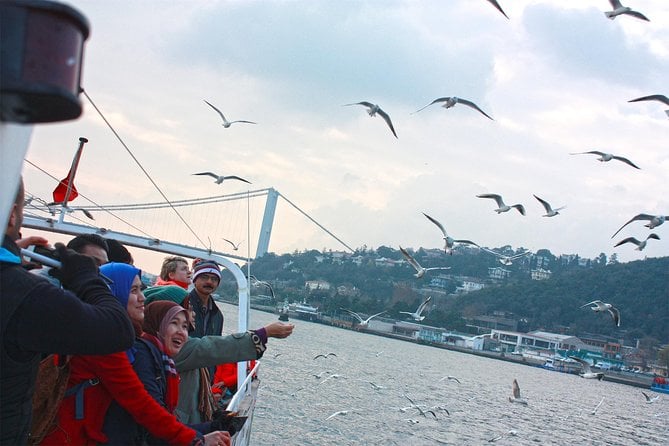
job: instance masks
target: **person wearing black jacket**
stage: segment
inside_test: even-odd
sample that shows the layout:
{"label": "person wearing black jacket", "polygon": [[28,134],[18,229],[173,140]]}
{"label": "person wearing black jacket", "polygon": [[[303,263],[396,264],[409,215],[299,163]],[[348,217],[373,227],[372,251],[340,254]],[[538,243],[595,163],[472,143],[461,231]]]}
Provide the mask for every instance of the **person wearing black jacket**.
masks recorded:
{"label": "person wearing black jacket", "polygon": [[134,341],[134,331],[125,309],[120,305],[98,273],[98,268],[93,259],[70,250],[61,244],[56,244],[56,250],[63,267],[52,272],[61,282],[65,289],[61,289],[29,272],[22,267],[19,247],[20,229],[23,219],[24,190],[22,180],[6,227],[0,256],[0,445],[22,445],[27,443],[32,411],[32,399],[39,362],[43,355],[52,353],[88,355],[103,355],[125,350],[131,347]]}

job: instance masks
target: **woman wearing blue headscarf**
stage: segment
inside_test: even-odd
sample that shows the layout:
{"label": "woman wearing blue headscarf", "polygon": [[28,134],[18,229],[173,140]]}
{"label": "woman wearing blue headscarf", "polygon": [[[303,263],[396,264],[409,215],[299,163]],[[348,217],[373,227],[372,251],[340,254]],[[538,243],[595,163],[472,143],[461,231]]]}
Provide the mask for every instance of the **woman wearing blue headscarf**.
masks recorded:
{"label": "woman wearing blue headscarf", "polygon": [[[137,444],[142,441],[140,437],[140,425],[154,436],[176,445],[227,444],[224,433],[217,432],[204,436],[179,422],[145,390],[144,386],[133,369],[134,349],[108,355],[73,356],[70,361],[71,371],[67,392],[59,408],[56,428],[43,440],[42,444],[56,445],[123,444]],[[130,265],[118,263],[111,263],[101,266],[99,271],[111,280],[110,288],[113,294],[126,309],[136,328],[136,336],[141,336],[140,322],[144,317],[144,297],[141,290],[140,270]]]}

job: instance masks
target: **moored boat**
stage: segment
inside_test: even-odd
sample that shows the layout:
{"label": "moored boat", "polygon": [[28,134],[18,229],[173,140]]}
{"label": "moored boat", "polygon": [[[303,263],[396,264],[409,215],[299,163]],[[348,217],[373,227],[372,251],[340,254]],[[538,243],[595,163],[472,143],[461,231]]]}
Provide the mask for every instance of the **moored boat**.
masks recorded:
{"label": "moored boat", "polygon": [[655,377],[650,387],[650,390],[656,392],[662,393],[669,394],[669,380],[663,377]]}

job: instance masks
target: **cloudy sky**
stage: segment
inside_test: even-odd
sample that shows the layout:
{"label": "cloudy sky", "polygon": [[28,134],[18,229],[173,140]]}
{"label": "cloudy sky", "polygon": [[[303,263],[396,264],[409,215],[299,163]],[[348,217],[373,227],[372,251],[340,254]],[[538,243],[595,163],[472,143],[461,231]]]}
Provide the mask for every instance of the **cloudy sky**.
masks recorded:
{"label": "cloudy sky", "polygon": [[[614,249],[615,242],[631,235],[642,240],[651,232],[639,222],[632,223],[612,240],[610,236],[636,213],[669,214],[669,107],[658,102],[627,103],[631,99],[652,94],[669,94],[669,2],[662,0],[629,0],[625,3],[649,17],[650,23],[626,16],[608,20],[603,13],[611,9],[607,0],[500,0],[509,21],[484,0],[414,1],[69,1],[89,19],[93,30],[86,46],[82,85],[171,201],[248,190],[241,182],[220,184],[190,174],[204,170],[247,177],[255,190],[272,186],[352,247],[442,247],[440,231],[423,217],[423,211],[441,221],[450,235],[491,247],[508,245],[590,257],[616,252],[622,261],[669,255],[669,223],[654,230],[663,240],[652,240],[641,254],[630,243]],[[76,181],[79,190],[101,204],[161,201],[159,195],[83,96],[84,116],[73,122],[36,126],[27,158],[59,179],[65,176],[79,135],[89,138]],[[280,199],[269,250],[276,253],[325,248],[340,250],[344,248]],[[211,211],[185,211],[202,240],[213,239],[215,249],[228,250],[221,237],[246,241],[246,205],[242,203],[219,212],[215,219],[222,230],[206,229],[212,220]],[[164,232],[154,214],[128,216],[146,231],[192,243],[178,219]],[[28,191],[49,198],[54,183],[28,164],[24,170]],[[447,110],[436,104],[412,115],[435,98],[453,95],[476,102],[494,121],[461,104]],[[394,138],[381,118],[368,116],[363,106],[341,106],[361,100],[379,104],[391,117],[399,138]],[[525,217],[514,211],[497,215],[493,201],[475,197],[483,193],[500,193],[509,204],[523,203],[528,211]],[[641,171],[617,161],[602,163],[593,155],[569,155],[593,149],[631,158]],[[229,118],[256,121],[257,125],[236,124],[226,130],[203,99],[215,104]],[[547,219],[533,193],[564,209],[557,217]],[[253,214],[262,213],[262,203],[254,205]]]}

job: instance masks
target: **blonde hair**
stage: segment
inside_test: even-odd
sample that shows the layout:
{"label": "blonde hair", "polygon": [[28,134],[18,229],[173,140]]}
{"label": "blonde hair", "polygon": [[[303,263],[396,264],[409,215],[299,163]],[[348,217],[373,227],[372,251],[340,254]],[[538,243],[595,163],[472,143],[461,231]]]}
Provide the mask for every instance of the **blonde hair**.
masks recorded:
{"label": "blonde hair", "polygon": [[172,256],[164,258],[160,274],[160,278],[165,281],[170,280],[169,275],[170,273],[174,273],[177,269],[178,263],[183,262],[188,266],[188,262],[185,258],[177,256]]}

